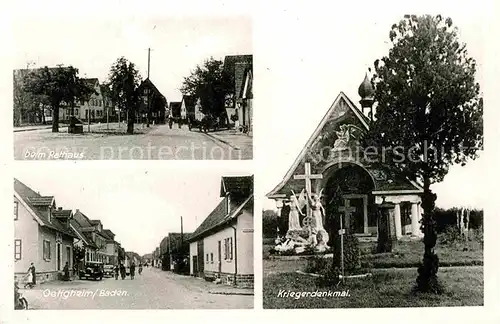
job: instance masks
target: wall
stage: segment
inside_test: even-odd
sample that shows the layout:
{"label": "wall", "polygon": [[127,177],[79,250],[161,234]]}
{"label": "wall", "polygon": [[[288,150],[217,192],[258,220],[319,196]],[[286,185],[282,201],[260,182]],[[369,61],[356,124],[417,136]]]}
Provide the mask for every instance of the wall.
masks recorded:
{"label": "wall", "polygon": [[189,256],[190,274],[193,275],[194,275],[193,262],[192,263],[193,257],[193,256],[197,256],[197,242],[195,241],[196,242],[191,242],[189,246]]}
{"label": "wall", "polygon": [[253,242],[253,213],[249,210],[243,210],[243,214],[238,217],[238,221],[237,226],[238,230],[237,235],[237,247],[238,259],[237,257],[238,267],[237,271],[239,275],[247,274],[254,274]]}
{"label": "wall", "polygon": [[26,273],[29,267],[31,262],[37,264],[41,258],[42,251],[39,252],[38,238],[39,232],[39,226],[37,221],[33,217],[26,207],[14,196],[14,201],[18,203],[18,219],[14,221],[14,239],[21,239],[21,260],[14,261],[14,269],[15,273]]}
{"label": "wall", "polygon": [[[204,238],[204,268],[205,272],[209,272],[218,273],[218,241],[221,241],[221,272],[234,274],[235,267],[234,262],[235,256],[234,241],[235,243],[234,235],[234,231],[232,227],[228,227],[214,234]],[[233,258],[231,261],[230,259],[224,260],[224,239],[229,237],[233,238]],[[213,262],[210,262],[210,253],[213,253]],[[208,253],[208,260],[205,258]]]}

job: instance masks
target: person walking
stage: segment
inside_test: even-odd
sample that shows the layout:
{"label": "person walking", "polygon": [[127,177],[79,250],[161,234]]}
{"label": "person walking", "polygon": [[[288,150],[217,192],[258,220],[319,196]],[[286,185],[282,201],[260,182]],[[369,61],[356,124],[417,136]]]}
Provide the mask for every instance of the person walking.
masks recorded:
{"label": "person walking", "polygon": [[70,281],[69,269],[69,265],[67,261],[63,269],[64,275],[63,280],[66,281]]}
{"label": "person walking", "polygon": [[27,279],[25,284],[24,287],[25,288],[29,287],[30,289],[34,287],[36,284],[36,271],[35,267],[33,263],[32,262],[29,268],[28,267],[27,275]]}
{"label": "person walking", "polygon": [[126,270],[124,265],[122,263],[120,266],[121,277],[123,281],[124,280],[126,276]]}
{"label": "person walking", "polygon": [[135,264],[133,261],[132,264],[130,266],[130,275],[132,280],[134,279],[135,275]]}
{"label": "person walking", "polygon": [[119,266],[120,265],[116,264],[114,269],[115,279],[116,280],[118,280],[119,272]]}
{"label": "person walking", "polygon": [[139,275],[141,275],[143,268],[143,267],[142,263],[139,263],[139,267],[138,271]]}

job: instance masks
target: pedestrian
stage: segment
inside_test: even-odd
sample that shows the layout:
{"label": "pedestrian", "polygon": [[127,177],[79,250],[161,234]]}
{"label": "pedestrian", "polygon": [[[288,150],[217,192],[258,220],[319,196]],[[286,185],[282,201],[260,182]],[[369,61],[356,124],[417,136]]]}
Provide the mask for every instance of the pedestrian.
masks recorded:
{"label": "pedestrian", "polygon": [[70,281],[69,269],[69,265],[67,261],[63,269],[64,275],[63,280],[66,281]]}
{"label": "pedestrian", "polygon": [[132,264],[130,266],[130,275],[132,280],[134,279],[135,275],[135,264],[133,261]]}
{"label": "pedestrian", "polygon": [[123,281],[124,280],[126,276],[126,270],[124,265],[122,263],[120,266],[121,277]]}
{"label": "pedestrian", "polygon": [[36,284],[36,270],[34,265],[33,262],[32,262],[27,272],[27,278],[24,288],[29,287],[30,289],[34,287]]}
{"label": "pedestrian", "polygon": [[116,264],[114,269],[115,279],[116,280],[118,280],[119,272],[119,266],[120,265]]}
{"label": "pedestrian", "polygon": [[139,274],[141,274],[143,269],[143,267],[142,263],[139,263],[139,271],[138,269]]}

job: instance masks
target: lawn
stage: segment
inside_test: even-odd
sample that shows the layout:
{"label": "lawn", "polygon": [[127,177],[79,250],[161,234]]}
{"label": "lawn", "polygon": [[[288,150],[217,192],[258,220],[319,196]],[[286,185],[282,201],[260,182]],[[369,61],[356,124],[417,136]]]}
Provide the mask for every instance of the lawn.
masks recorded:
{"label": "lawn", "polygon": [[[350,279],[342,286],[327,288],[317,288],[316,283],[316,278],[309,276],[292,272],[282,272],[278,271],[267,273],[263,283],[263,308],[369,308],[392,307],[423,307],[466,306],[483,306],[483,267],[458,267],[456,268],[441,268],[438,276],[446,288],[446,292],[439,296],[428,294],[414,294],[412,290],[417,274],[415,269],[391,269],[374,271],[372,278],[358,279]],[[282,290],[292,292],[337,291],[348,290],[348,297],[302,297],[297,299],[293,297],[283,297],[279,295]],[[296,265],[291,268],[284,267],[279,269],[285,271],[296,267],[297,262],[280,262],[289,266]]]}
{"label": "lawn", "polygon": [[[376,248],[376,242],[366,242],[360,243],[361,257],[362,264],[364,268],[393,268],[418,267],[422,259],[424,247],[423,242],[419,240],[403,240],[398,242],[391,253],[376,254],[371,252]],[[464,251],[464,243],[457,244],[453,243],[447,244],[437,244],[434,252],[438,255],[441,266],[462,266],[483,265],[483,247],[477,240],[473,240],[468,243],[468,248]],[[263,245],[263,259],[271,261],[274,260],[270,253],[271,248],[274,246],[270,241]],[[266,265],[270,267],[268,271],[282,271],[282,269],[275,270],[283,265],[278,265],[274,262],[264,262],[264,269],[266,269]],[[299,265],[294,267],[296,268],[307,262],[304,260],[298,260]],[[285,268],[292,265],[284,265]],[[292,261],[282,261],[286,263]]]}

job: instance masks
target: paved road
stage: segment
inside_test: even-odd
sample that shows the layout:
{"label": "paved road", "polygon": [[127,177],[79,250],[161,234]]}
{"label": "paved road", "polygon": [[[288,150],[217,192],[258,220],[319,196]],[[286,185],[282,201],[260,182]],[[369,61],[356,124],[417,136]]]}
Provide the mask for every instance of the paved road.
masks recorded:
{"label": "paved road", "polygon": [[[93,160],[120,159],[144,159],[159,160],[166,159],[189,160],[235,160],[252,158],[246,156],[245,150],[237,150],[206,135],[195,131],[189,131],[185,125],[181,130],[177,127],[170,129],[168,125],[159,125],[144,129],[141,125],[135,125],[138,134],[133,135],[96,133],[76,134],[67,134],[63,128],[60,133],[52,133],[50,129],[44,129],[14,133],[14,157],[18,160],[60,160],[67,159],[74,160],[89,159]],[[97,130],[99,126],[95,124],[93,131]],[[101,128],[105,129],[106,125],[102,124]]]}
{"label": "paved road", "polygon": [[[20,289],[23,296],[27,298],[30,309],[234,309],[253,308],[253,296],[245,295],[233,295],[211,294],[204,286],[204,280],[197,279],[190,277],[177,275],[154,268],[144,268],[142,275],[137,275],[133,281],[128,276],[125,280],[110,278],[106,278],[101,281],[91,281],[77,280],[69,282],[53,282],[40,285],[30,290]],[[64,294],[74,294],[65,298]],[[114,293],[123,295],[110,296]]]}

